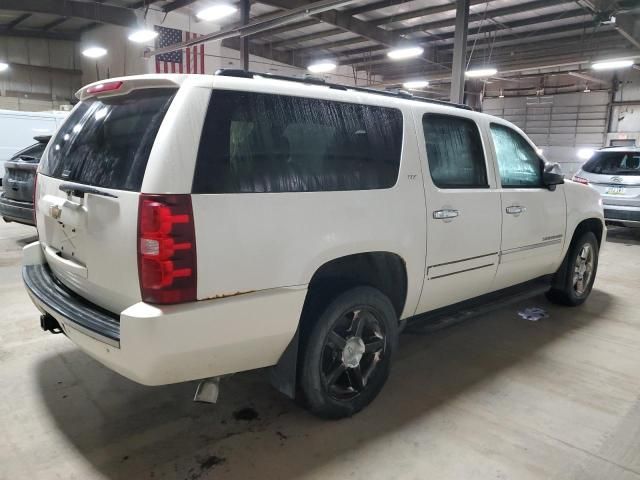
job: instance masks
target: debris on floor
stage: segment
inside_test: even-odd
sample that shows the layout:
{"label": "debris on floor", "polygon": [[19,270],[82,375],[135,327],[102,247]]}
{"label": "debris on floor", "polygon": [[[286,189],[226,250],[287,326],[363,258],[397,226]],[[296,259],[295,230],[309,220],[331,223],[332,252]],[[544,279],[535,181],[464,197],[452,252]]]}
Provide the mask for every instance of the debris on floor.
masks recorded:
{"label": "debris on floor", "polygon": [[541,319],[549,317],[548,313],[543,309],[538,307],[533,307],[531,308],[527,308],[518,312],[518,315],[524,319],[530,321],[537,321]]}

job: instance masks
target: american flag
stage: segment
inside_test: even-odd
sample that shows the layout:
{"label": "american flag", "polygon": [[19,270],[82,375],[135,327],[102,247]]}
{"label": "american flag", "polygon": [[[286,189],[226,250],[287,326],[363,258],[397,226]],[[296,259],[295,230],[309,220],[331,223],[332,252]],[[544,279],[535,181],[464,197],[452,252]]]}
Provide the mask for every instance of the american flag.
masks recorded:
{"label": "american flag", "polygon": [[[155,69],[156,73],[191,73],[204,74],[204,64],[205,60],[204,49],[204,43],[200,45],[189,47],[166,53],[155,56]],[[201,35],[194,33],[166,27],[157,26],[155,27],[159,34],[156,40],[156,48],[162,48],[200,37]]]}

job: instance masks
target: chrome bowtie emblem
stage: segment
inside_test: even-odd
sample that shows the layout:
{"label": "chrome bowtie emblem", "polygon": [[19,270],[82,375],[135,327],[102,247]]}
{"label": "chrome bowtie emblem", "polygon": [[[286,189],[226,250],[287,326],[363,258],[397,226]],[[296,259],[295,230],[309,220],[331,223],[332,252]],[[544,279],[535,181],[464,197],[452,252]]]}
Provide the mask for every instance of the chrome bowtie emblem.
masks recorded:
{"label": "chrome bowtie emblem", "polygon": [[611,177],[610,181],[613,183],[622,183],[623,181],[623,179],[622,178],[618,176],[613,176],[615,177]]}
{"label": "chrome bowtie emblem", "polygon": [[53,206],[50,206],[50,213],[51,217],[55,219],[59,219],[61,215],[62,211],[62,210],[59,206],[55,205],[51,205]]}

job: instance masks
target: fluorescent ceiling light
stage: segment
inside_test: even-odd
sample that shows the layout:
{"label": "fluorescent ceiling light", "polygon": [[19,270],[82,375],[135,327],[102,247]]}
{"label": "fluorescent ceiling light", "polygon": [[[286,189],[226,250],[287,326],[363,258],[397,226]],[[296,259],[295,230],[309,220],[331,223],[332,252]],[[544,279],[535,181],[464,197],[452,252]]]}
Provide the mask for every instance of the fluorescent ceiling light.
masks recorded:
{"label": "fluorescent ceiling light", "polygon": [[597,62],[592,64],[592,68],[596,70],[604,70],[611,69],[626,68],[630,67],[634,64],[634,60],[611,60],[607,61]]}
{"label": "fluorescent ceiling light", "polygon": [[329,61],[319,61],[308,66],[307,68],[310,72],[315,73],[324,73],[329,72],[335,70],[337,66],[335,62]]}
{"label": "fluorescent ceiling light", "polygon": [[103,56],[107,54],[107,50],[101,47],[90,47],[82,51],[82,54],[87,57],[92,58],[98,58]]}
{"label": "fluorescent ceiling light", "polygon": [[594,149],[588,148],[582,148],[578,150],[577,154],[578,158],[582,159],[583,160],[588,160],[594,153]]}
{"label": "fluorescent ceiling light", "polygon": [[221,19],[231,15],[238,10],[235,6],[227,4],[218,4],[204,9],[200,11],[196,14],[196,17],[204,21],[212,21]]}
{"label": "fluorescent ceiling light", "polygon": [[465,75],[472,78],[485,77],[489,77],[494,75],[497,73],[497,69],[493,68],[482,68],[484,69],[479,69],[469,70],[465,72]]}
{"label": "fluorescent ceiling light", "polygon": [[7,70],[9,67],[8,63],[0,62],[0,72]]}
{"label": "fluorescent ceiling light", "polygon": [[404,88],[409,89],[419,89],[423,88],[428,87],[429,83],[428,81],[424,80],[415,80],[411,81],[408,81],[404,83],[403,84]]}
{"label": "fluorescent ceiling light", "polygon": [[417,46],[412,47],[407,47],[394,49],[388,52],[387,56],[392,59],[397,60],[411,58],[419,56],[424,52],[424,48]]}
{"label": "fluorescent ceiling light", "polygon": [[143,43],[152,40],[158,36],[158,32],[150,29],[143,28],[135,31],[131,33],[128,37],[129,40],[138,43]]}

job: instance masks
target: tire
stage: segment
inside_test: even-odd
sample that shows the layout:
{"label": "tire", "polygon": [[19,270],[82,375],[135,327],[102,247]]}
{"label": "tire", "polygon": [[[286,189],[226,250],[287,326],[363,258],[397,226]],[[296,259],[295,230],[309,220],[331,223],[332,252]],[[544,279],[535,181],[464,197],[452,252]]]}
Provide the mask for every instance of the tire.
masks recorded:
{"label": "tire", "polygon": [[357,287],[340,294],[324,309],[313,326],[305,342],[300,373],[300,385],[308,409],[317,416],[329,419],[337,419],[351,416],[363,409],[377,396],[388,378],[392,357],[397,344],[398,322],[395,310],[389,299],[378,290],[370,287]]}
{"label": "tire", "polygon": [[558,282],[554,281],[554,286],[547,293],[547,298],[553,303],[569,306],[578,306],[585,302],[591,292],[596,275],[598,263],[598,242],[593,232],[585,232],[572,243],[566,258],[561,267],[565,269],[563,273],[559,271],[556,276],[562,280]]}

